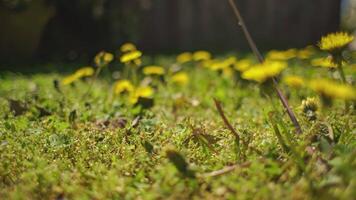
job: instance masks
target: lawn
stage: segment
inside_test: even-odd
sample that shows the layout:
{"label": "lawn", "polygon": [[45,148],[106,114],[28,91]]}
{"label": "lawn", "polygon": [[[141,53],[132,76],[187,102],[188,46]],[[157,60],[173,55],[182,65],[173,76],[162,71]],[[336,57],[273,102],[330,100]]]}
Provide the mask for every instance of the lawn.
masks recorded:
{"label": "lawn", "polygon": [[[340,75],[329,62],[322,62],[326,55],[311,47],[307,48],[265,52],[270,63],[272,75],[267,77],[245,72],[254,67],[260,67],[253,55],[234,53],[210,57],[210,53],[202,51],[194,54],[181,54],[177,60],[175,56],[157,56],[153,57],[129,54],[113,61],[109,53],[103,53],[96,57],[94,68],[85,68],[72,74],[53,73],[24,75],[3,72],[0,77],[0,193],[1,199],[307,199],[353,199],[356,195],[356,176],[355,87],[340,84]],[[281,103],[271,83],[272,78],[278,81],[278,86],[283,92],[301,127],[302,133],[298,133]],[[356,68],[352,60],[342,67],[347,79],[355,80]],[[143,70],[147,65],[156,65]]]}

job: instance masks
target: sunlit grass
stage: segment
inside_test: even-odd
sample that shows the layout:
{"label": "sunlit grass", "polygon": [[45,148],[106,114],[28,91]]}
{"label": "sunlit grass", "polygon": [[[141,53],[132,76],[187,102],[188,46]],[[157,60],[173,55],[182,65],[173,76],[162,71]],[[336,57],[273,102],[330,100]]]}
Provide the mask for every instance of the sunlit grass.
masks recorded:
{"label": "sunlit grass", "polygon": [[[297,199],[320,198],[352,199],[355,195],[354,187],[356,178],[355,151],[355,86],[337,83],[340,77],[332,68],[312,66],[314,59],[326,58],[325,54],[311,47],[281,51],[274,50],[266,53],[267,62],[261,65],[250,55],[214,55],[208,51],[186,52],[175,57],[158,56],[155,63],[150,63],[134,44],[129,43],[122,46],[118,56],[102,51],[93,61],[94,67],[79,68],[69,75],[57,74],[38,74],[30,76],[7,74],[2,75],[0,82],[0,154],[0,196],[6,199],[54,199],[58,198],[77,199],[190,199],[194,198],[213,199]],[[302,127],[303,134],[295,134],[293,126],[280,103],[273,93],[269,84],[272,77],[279,81],[279,85],[284,91]],[[356,74],[352,60],[343,67],[348,79],[354,79]],[[348,100],[350,112],[345,112],[343,100]],[[219,106],[219,113],[215,106],[214,98]],[[248,70],[252,75],[246,77]]]}

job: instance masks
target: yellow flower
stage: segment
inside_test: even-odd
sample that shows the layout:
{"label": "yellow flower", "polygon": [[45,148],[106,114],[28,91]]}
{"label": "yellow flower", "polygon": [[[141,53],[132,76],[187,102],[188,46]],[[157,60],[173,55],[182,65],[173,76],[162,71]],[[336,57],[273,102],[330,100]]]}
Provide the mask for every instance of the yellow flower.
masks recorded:
{"label": "yellow flower", "polygon": [[154,91],[151,87],[147,86],[140,86],[142,87],[137,87],[134,91],[130,93],[129,102],[129,103],[133,105],[137,103],[140,97],[141,98],[152,98]]}
{"label": "yellow flower", "polygon": [[330,52],[333,52],[342,50],[349,44],[354,40],[354,36],[349,34],[345,32],[339,32],[335,33],[332,33],[325,36],[321,38],[321,40],[318,45],[320,48],[322,50]]}
{"label": "yellow flower", "polygon": [[175,74],[172,77],[172,82],[177,84],[180,85],[184,85],[188,84],[189,80],[189,77],[187,73],[183,72],[179,72]]}
{"label": "yellow flower", "polygon": [[310,88],[321,95],[326,97],[333,98],[348,100],[355,100],[356,98],[356,89],[348,85],[338,83],[338,82],[333,81],[325,79],[316,79],[318,80],[314,80],[310,81],[309,86]]}
{"label": "yellow flower", "polygon": [[134,91],[134,87],[132,83],[128,80],[120,80],[116,82],[114,86],[114,94],[119,95],[122,93],[127,92],[131,93],[132,92]]}
{"label": "yellow flower", "polygon": [[308,97],[307,99],[303,100],[302,99],[302,104],[300,108],[302,109],[304,113],[307,113],[308,111],[315,112],[319,109],[320,105],[319,100],[318,102],[317,98],[313,97]]}
{"label": "yellow flower", "polygon": [[318,115],[318,113],[317,113],[320,107],[320,103],[319,103],[318,99],[313,97],[313,98],[308,97],[308,98],[302,101],[302,105],[300,107],[301,111],[302,109],[302,114],[310,121],[315,121],[317,119]]}
{"label": "yellow flower", "polygon": [[236,57],[232,56],[231,56],[227,58],[223,61],[224,68],[227,68],[234,65],[236,63],[237,59]]}
{"label": "yellow flower", "polygon": [[288,60],[296,57],[297,55],[297,50],[295,49],[288,49],[290,50],[283,51],[279,51],[275,50],[269,51],[267,55],[266,54],[266,59],[273,60]]}
{"label": "yellow flower", "polygon": [[109,64],[114,58],[113,54],[103,51],[101,52],[100,52],[95,56],[94,60],[95,64],[99,67],[103,67]]}
{"label": "yellow flower", "polygon": [[142,60],[139,58],[134,60],[133,59],[133,63],[136,65],[134,66],[140,66],[142,64]]}
{"label": "yellow flower", "polygon": [[298,76],[290,75],[292,76],[287,76],[283,78],[283,82],[289,86],[292,87],[296,88],[300,88],[304,86],[305,84],[305,82],[303,78]]}
{"label": "yellow flower", "polygon": [[165,69],[163,67],[159,66],[147,66],[143,68],[143,73],[146,75],[164,75],[165,71]]}
{"label": "yellow flower", "polygon": [[130,43],[127,43],[123,44],[120,48],[121,52],[125,53],[129,52],[134,51],[136,50],[136,46],[134,44]]}
{"label": "yellow flower", "polygon": [[123,63],[127,63],[131,61],[137,60],[138,59],[142,56],[142,52],[137,50],[134,51],[126,53],[125,54],[121,56],[120,61]]}
{"label": "yellow flower", "polygon": [[279,61],[265,61],[264,63],[256,65],[250,68],[242,73],[242,78],[249,80],[253,80],[259,83],[263,83],[264,82],[268,79],[274,77],[278,75],[287,67],[287,63]]}
{"label": "yellow flower", "polygon": [[78,76],[77,77],[74,73],[73,75],[66,76],[62,81],[63,86],[64,85],[68,85],[74,82],[79,79]]}
{"label": "yellow flower", "polygon": [[338,67],[333,63],[331,58],[329,57],[327,58],[316,58],[311,61],[311,65],[317,67],[333,68],[334,68]]}
{"label": "yellow flower", "polygon": [[88,66],[89,67],[84,67],[76,71],[75,74],[76,76],[81,77],[92,76],[94,73],[94,69],[92,67]]}
{"label": "yellow flower", "polygon": [[217,60],[210,60],[206,62],[204,62],[207,68],[211,69],[213,71],[217,71],[222,70],[227,67],[228,67],[223,61]]}
{"label": "yellow flower", "polygon": [[210,59],[212,60],[205,60],[201,62],[202,66],[202,67],[211,69],[211,66],[215,64],[216,62],[216,60],[214,59]]}
{"label": "yellow flower", "polygon": [[94,74],[94,70],[93,68],[88,66],[89,67],[84,67],[79,69],[74,73],[73,74],[66,77],[62,80],[62,84],[64,85],[68,85],[83,77],[93,76],[92,75]]}
{"label": "yellow flower", "polygon": [[208,60],[203,62],[204,67],[206,67],[214,71],[224,71],[225,69],[225,72],[230,71],[232,74],[232,71],[228,69],[232,66],[234,65],[236,61],[236,57],[232,56],[220,61],[222,60]]}
{"label": "yellow flower", "polygon": [[193,58],[196,61],[202,61],[211,59],[212,56],[211,55],[208,51],[196,51],[195,53],[194,51]]}
{"label": "yellow flower", "polygon": [[227,67],[223,69],[222,72],[224,73],[222,73],[225,77],[229,78],[233,76],[233,69],[229,67]]}
{"label": "yellow flower", "polygon": [[236,70],[241,72],[245,71],[250,67],[252,66],[252,61],[249,59],[244,59],[237,61],[234,65],[234,69],[236,69]]}
{"label": "yellow flower", "polygon": [[190,62],[193,58],[193,57],[192,53],[188,52],[182,52],[184,53],[179,54],[176,59],[177,62],[181,64],[188,62]]}
{"label": "yellow flower", "polygon": [[311,56],[315,54],[315,50],[313,46],[308,46],[303,49],[300,49],[297,54],[297,57],[300,59],[307,59],[311,57]]}

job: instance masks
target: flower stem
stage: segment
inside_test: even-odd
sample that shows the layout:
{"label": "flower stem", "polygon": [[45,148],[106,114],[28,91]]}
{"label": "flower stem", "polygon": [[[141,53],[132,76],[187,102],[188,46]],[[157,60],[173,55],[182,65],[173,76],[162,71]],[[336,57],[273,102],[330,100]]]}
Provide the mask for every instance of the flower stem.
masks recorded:
{"label": "flower stem", "polygon": [[[341,79],[342,83],[346,85],[347,83],[346,77],[344,71],[342,67],[342,62],[338,62],[337,65],[337,69]],[[349,105],[350,107],[348,100],[345,100],[345,112],[348,113],[349,111]]]}
{"label": "flower stem", "polygon": [[[264,63],[264,59],[262,55],[259,51],[247,28],[243,19],[234,1],[235,0],[228,0],[231,6],[238,21],[238,23],[241,27],[247,40],[250,47],[260,63]],[[286,98],[281,90],[279,89],[277,80],[273,77],[273,85],[282,104],[286,110],[292,122],[293,123],[297,133],[302,133],[302,131],[297,119],[294,113],[290,107]]]}
{"label": "flower stem", "polygon": [[101,71],[102,67],[98,67],[96,71],[95,72],[94,77],[92,79],[88,89],[84,95],[82,96],[82,100],[84,100],[90,92],[94,84],[94,83],[99,75]]}
{"label": "flower stem", "polygon": [[341,64],[338,64],[338,65],[337,69],[341,78],[343,84],[347,84],[346,77],[342,67]]}

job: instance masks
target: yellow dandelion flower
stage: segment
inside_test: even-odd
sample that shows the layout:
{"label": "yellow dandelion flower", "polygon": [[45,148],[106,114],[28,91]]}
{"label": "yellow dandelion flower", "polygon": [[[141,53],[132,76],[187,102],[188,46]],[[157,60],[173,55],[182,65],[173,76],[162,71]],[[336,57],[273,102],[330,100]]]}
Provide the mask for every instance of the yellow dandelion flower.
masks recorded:
{"label": "yellow dandelion flower", "polygon": [[165,71],[165,69],[163,67],[159,66],[147,66],[143,68],[143,73],[146,75],[164,75]]}
{"label": "yellow dandelion flower", "polygon": [[235,56],[231,56],[227,58],[223,61],[226,66],[231,66],[237,62],[237,58]]}
{"label": "yellow dandelion flower", "polygon": [[134,87],[132,83],[128,80],[120,80],[116,82],[114,86],[114,94],[119,95],[125,92],[126,92],[130,93],[134,91]]}
{"label": "yellow dandelion flower", "polygon": [[120,61],[123,63],[127,63],[131,61],[137,60],[138,59],[142,56],[142,52],[137,50],[134,51],[126,53],[125,54],[121,56]]}
{"label": "yellow dandelion flower", "polygon": [[290,50],[283,51],[273,50],[268,52],[266,56],[266,59],[273,60],[288,60],[296,57],[297,55],[297,50],[295,49],[288,49]]}
{"label": "yellow dandelion flower", "polygon": [[95,56],[94,60],[95,64],[99,67],[103,67],[109,64],[114,58],[113,54],[103,51],[101,52],[100,52]]}
{"label": "yellow dandelion flower", "polygon": [[179,72],[175,74],[174,74],[171,79],[173,83],[175,83],[179,85],[187,85],[189,81],[189,77],[187,73],[183,72]]}
{"label": "yellow dandelion flower", "polygon": [[136,50],[136,46],[132,43],[125,43],[120,47],[120,51],[124,53],[125,53],[129,52],[134,51]]}
{"label": "yellow dandelion flower", "polygon": [[265,61],[264,63],[256,65],[250,68],[242,73],[242,78],[255,81],[259,83],[263,83],[264,82],[270,78],[274,77],[278,75],[287,67],[287,63],[279,61]]}
{"label": "yellow dandelion flower", "polygon": [[213,64],[215,64],[216,60],[212,59],[210,60],[205,60],[201,62],[202,66],[202,67],[210,69]]}
{"label": "yellow dandelion flower", "polygon": [[337,82],[325,79],[316,79],[318,80],[313,80],[309,82],[309,87],[313,90],[321,95],[326,97],[339,99],[348,100],[355,100],[356,98],[356,89],[351,86],[343,84],[341,84]]}
{"label": "yellow dandelion flower", "polygon": [[300,88],[304,86],[305,84],[305,82],[303,78],[299,76],[296,76],[293,75],[289,76],[285,76],[282,81],[283,82],[287,85],[291,87],[298,88]]}
{"label": "yellow dandelion flower", "polygon": [[226,70],[227,72],[229,67],[234,65],[237,59],[233,56],[232,56],[222,60],[212,60],[204,61],[203,64],[206,67],[214,71],[221,71]]}
{"label": "yellow dandelion flower", "polygon": [[342,50],[349,44],[354,40],[354,36],[349,34],[350,33],[342,32],[338,32],[336,33],[332,33],[325,36],[321,38],[321,40],[318,45],[320,49],[326,51],[331,52],[340,51]]}
{"label": "yellow dandelion flower", "polygon": [[145,97],[147,98],[152,97],[152,96],[154,92],[154,91],[151,87],[147,86],[143,86],[136,88],[135,93],[136,91],[136,94],[140,97]]}
{"label": "yellow dandelion flower", "polygon": [[94,73],[95,72],[93,68],[89,66],[81,68],[75,72],[75,76],[76,75],[79,77],[83,77],[92,76]]}
{"label": "yellow dandelion flower", "polygon": [[184,52],[180,54],[176,57],[176,61],[181,64],[186,63],[192,61],[193,57],[192,53],[188,52]]}
{"label": "yellow dandelion flower", "polygon": [[142,60],[140,58],[138,59],[133,60],[133,62],[135,65],[136,66],[140,66],[142,64]]}
{"label": "yellow dandelion flower", "polygon": [[228,78],[231,78],[233,75],[233,69],[229,67],[227,67],[222,70],[223,74],[222,72],[223,76],[224,76]]}
{"label": "yellow dandelion flower", "polygon": [[229,66],[227,65],[222,61],[218,60],[211,60],[211,62],[205,62],[207,68],[208,68],[213,71],[217,71],[222,70],[227,67]]}
{"label": "yellow dandelion flower", "polygon": [[94,70],[93,68],[88,66],[89,67],[84,67],[79,69],[74,73],[73,74],[66,77],[62,80],[62,84],[64,85],[68,85],[78,80],[83,77],[93,76],[92,75],[94,74]]}
{"label": "yellow dandelion flower", "polygon": [[198,61],[202,61],[211,59],[212,56],[211,55],[208,51],[198,51],[194,52],[193,56],[193,60]]}
{"label": "yellow dandelion flower", "polygon": [[329,57],[325,58],[316,58],[312,60],[311,61],[311,65],[315,67],[319,67],[332,68],[336,68],[337,66],[337,65],[333,63],[331,58]]}
{"label": "yellow dandelion flower", "polygon": [[76,76],[78,75],[73,74],[73,75],[66,76],[62,81],[63,86],[64,85],[68,85],[74,82],[80,78],[81,77]]}
{"label": "yellow dandelion flower", "polygon": [[252,61],[249,59],[244,59],[237,61],[234,65],[234,69],[241,72],[245,71],[252,66]]}
{"label": "yellow dandelion flower", "polygon": [[297,54],[297,57],[300,59],[308,59],[315,54],[315,48],[312,46],[308,46],[303,49],[300,49]]}
{"label": "yellow dandelion flower", "polygon": [[307,99],[303,100],[302,100],[301,111],[302,109],[304,113],[307,113],[309,111],[314,112],[318,111],[318,110],[320,106],[320,104],[317,98],[313,97],[308,97]]}
{"label": "yellow dandelion flower", "polygon": [[317,98],[311,97],[313,98],[308,97],[307,99],[303,100],[301,106],[299,107],[301,110],[303,115],[310,121],[315,121],[317,119],[318,115],[318,113],[317,113],[320,107],[320,104]]}
{"label": "yellow dandelion flower", "polygon": [[134,91],[130,93],[129,99],[129,103],[133,105],[137,103],[140,97],[141,98],[152,98],[154,91],[151,87],[147,86],[140,86],[142,87],[137,87]]}

